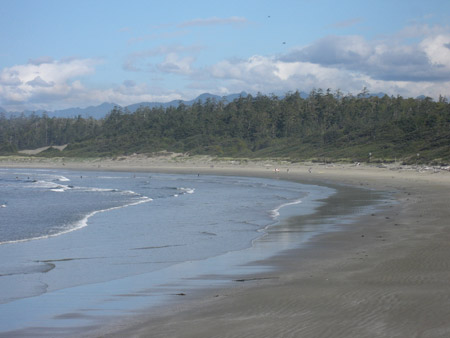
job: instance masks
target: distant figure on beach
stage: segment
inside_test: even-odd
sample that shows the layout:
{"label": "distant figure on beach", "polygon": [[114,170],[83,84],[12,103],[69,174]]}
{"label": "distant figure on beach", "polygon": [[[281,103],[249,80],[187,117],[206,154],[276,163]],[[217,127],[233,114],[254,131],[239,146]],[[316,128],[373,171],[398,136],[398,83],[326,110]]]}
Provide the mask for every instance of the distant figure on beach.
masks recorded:
{"label": "distant figure on beach", "polygon": [[275,168],[275,173],[278,173],[279,171],[279,169],[277,168]]}
{"label": "distant figure on beach", "polygon": [[312,168],[309,168],[308,172],[309,170],[309,173],[312,173]]}

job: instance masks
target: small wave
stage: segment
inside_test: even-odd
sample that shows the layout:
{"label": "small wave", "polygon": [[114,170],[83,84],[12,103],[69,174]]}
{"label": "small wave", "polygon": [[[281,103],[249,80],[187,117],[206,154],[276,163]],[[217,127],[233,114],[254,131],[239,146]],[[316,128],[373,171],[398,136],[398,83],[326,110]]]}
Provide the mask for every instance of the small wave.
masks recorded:
{"label": "small wave", "polygon": [[120,206],[94,211],[88,214],[82,219],[72,224],[71,228],[66,228],[61,231],[57,233],[40,236],[31,238],[16,240],[4,241],[6,242],[0,242],[0,245],[20,243],[35,240],[45,239],[55,237],[69,233],[78,230],[82,229],[88,225],[88,219],[95,215],[95,214],[115,210],[136,205],[153,201],[153,199],[145,196],[142,196],[139,200],[131,203]]}
{"label": "small wave", "polygon": [[62,182],[68,182],[72,180],[67,177],[62,175],[48,174],[36,174],[35,172],[31,173],[25,172],[23,173],[18,173],[15,175],[26,176],[28,177],[28,179],[33,178],[38,181],[43,181]]}
{"label": "small wave", "polygon": [[181,195],[188,194],[192,194],[195,192],[195,188],[191,188],[177,187],[170,187],[168,188],[163,188],[161,189],[166,189],[177,190],[175,191],[179,192],[172,195],[174,197],[178,197]]}
{"label": "small wave", "polygon": [[139,195],[139,194],[131,190],[123,190],[125,191],[121,191],[121,193],[129,195]]}
{"label": "small wave", "polygon": [[129,250],[149,250],[158,249],[174,247],[185,246],[185,244],[175,244],[171,245],[155,246],[144,247],[132,248]]}
{"label": "small wave", "polygon": [[275,209],[273,209],[270,213],[271,217],[275,219],[280,216],[280,209],[281,209],[287,206],[294,205],[302,203],[302,201],[301,200],[297,200],[292,202],[286,203],[281,205]]}
{"label": "small wave", "polygon": [[60,176],[56,178],[55,181],[66,182],[70,181],[70,179],[64,176]]}
{"label": "small wave", "polygon": [[56,189],[62,187],[62,185],[51,181],[39,180],[33,180],[29,186],[33,188],[53,189]]}
{"label": "small wave", "polygon": [[64,192],[71,189],[75,189],[73,185],[67,185],[59,184],[55,182],[39,180],[35,180],[31,181],[27,181],[32,184],[28,185],[28,187],[39,189],[48,189],[54,192]]}
{"label": "small wave", "polygon": [[51,181],[39,180],[37,181],[32,181],[30,187],[44,189],[48,189],[54,192],[64,192],[71,189],[76,189],[77,191],[92,192],[96,192],[119,193],[124,195],[135,196],[142,196],[134,191],[128,190],[123,191],[118,189],[110,188],[86,187],[76,187],[72,185],[64,185]]}
{"label": "small wave", "polygon": [[139,196],[141,195],[131,190],[122,190],[111,188],[107,188],[87,187],[79,187],[79,189],[80,189],[87,192],[106,192],[119,193],[124,195]]}
{"label": "small wave", "polygon": [[204,231],[203,231],[200,233],[205,235],[212,236],[217,236],[217,234],[215,233]]}
{"label": "small wave", "polygon": [[0,277],[18,275],[29,274],[42,273],[46,273],[50,271],[55,268],[55,264],[48,262],[44,262],[36,261],[32,264],[20,264],[16,266],[3,266],[0,273]]}
{"label": "small wave", "polygon": [[55,236],[68,233],[77,230],[81,229],[87,226],[88,224],[88,219],[95,215],[96,214],[123,208],[136,205],[153,201],[151,198],[143,196],[139,201],[134,202],[121,206],[113,207],[101,210],[94,211],[88,214],[82,219],[76,223],[75,224],[73,228],[68,229],[58,234],[53,235]]}
{"label": "small wave", "polygon": [[53,188],[49,190],[52,190],[50,191],[57,192],[64,192],[68,189],[60,188]]}
{"label": "small wave", "polygon": [[58,185],[56,187],[50,188],[51,191],[56,192],[64,192],[68,190],[74,189],[74,186]]}
{"label": "small wave", "polygon": [[182,193],[191,194],[193,194],[195,192],[195,188],[185,188],[181,187],[176,189]]}
{"label": "small wave", "polygon": [[82,188],[84,191],[95,192],[117,192],[120,190],[116,189],[106,188],[86,187],[82,187]]}

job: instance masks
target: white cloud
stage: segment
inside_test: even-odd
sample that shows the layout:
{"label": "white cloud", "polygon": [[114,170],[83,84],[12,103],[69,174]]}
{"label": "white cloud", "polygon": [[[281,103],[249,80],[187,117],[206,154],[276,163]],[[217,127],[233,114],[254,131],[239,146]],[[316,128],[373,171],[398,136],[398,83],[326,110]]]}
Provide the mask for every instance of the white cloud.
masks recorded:
{"label": "white cloud", "polygon": [[310,45],[299,48],[280,58],[283,62],[308,62],[327,67],[338,68],[367,75],[374,79],[389,81],[425,81],[448,81],[450,77],[450,51],[446,46],[450,41],[450,31],[445,32],[441,31],[436,35],[437,29],[426,28],[411,30],[407,35],[404,31],[401,35],[421,39],[419,43],[409,43],[405,40],[394,38],[379,40],[367,40],[360,36],[329,36],[316,41]]}
{"label": "white cloud", "polygon": [[246,60],[223,61],[211,67],[210,74],[221,81],[220,86],[229,88],[231,92],[245,90],[251,92],[255,92],[260,91],[265,93],[294,90],[298,89],[303,90],[308,90],[314,88],[341,88],[345,81],[345,87],[358,90],[364,86],[364,80],[357,76],[346,71],[335,68],[330,68],[307,62],[285,62],[273,57],[254,56]]}
{"label": "white cloud", "polygon": [[444,35],[439,33],[439,35],[426,38],[420,44],[421,49],[425,52],[431,64],[438,67],[443,67],[446,71],[450,71],[450,51],[449,47],[450,43],[450,34]]}
{"label": "white cloud", "polygon": [[180,57],[175,53],[168,53],[165,57],[164,61],[156,66],[161,71],[167,73],[173,73],[185,75],[189,75],[193,72],[192,65],[196,58],[189,56],[184,58]]}
{"label": "white cloud", "polygon": [[152,49],[135,52],[128,55],[123,64],[123,69],[127,71],[140,72],[153,72],[157,71],[170,73],[187,74],[192,73],[192,64],[195,60],[194,55],[198,54],[204,47],[196,45],[187,46],[179,45],[173,45],[169,46],[160,46]]}
{"label": "white cloud", "polygon": [[150,86],[144,83],[135,83],[129,80],[120,85],[112,87],[107,89],[87,90],[80,92],[78,100],[83,100],[85,102],[84,106],[91,105],[97,105],[103,102],[112,102],[123,106],[143,102],[167,102],[169,101],[183,99],[182,95],[175,91],[168,90],[155,86]]}
{"label": "white cloud", "polygon": [[313,88],[323,88],[340,89],[345,92],[357,93],[365,86],[372,92],[384,92],[390,95],[401,95],[409,97],[424,95],[436,98],[440,95],[448,96],[450,92],[450,32],[434,29],[421,29],[421,33],[429,34],[421,37],[417,43],[407,43],[400,39],[369,41],[360,36],[332,36],[323,38],[307,46],[296,49],[283,56],[253,56],[247,59],[222,61],[210,67],[209,74],[217,80],[216,88],[228,88],[230,92],[245,90],[252,92],[260,91],[265,93],[286,91],[299,89],[307,91]]}
{"label": "white cloud", "polygon": [[[97,105],[104,102],[112,102],[122,105],[126,105],[146,101],[164,102],[184,98],[179,92],[148,85],[144,83],[137,83],[132,80],[125,80],[122,84],[103,89],[87,88],[79,78],[94,74],[98,61],[89,59],[72,59],[63,61],[33,62],[6,68],[0,71],[0,106],[8,111],[39,110],[54,110],[72,107],[85,107],[91,105]],[[187,71],[188,60],[182,59],[174,59],[172,64],[177,64],[182,71]],[[167,62],[171,61],[169,57]]]}
{"label": "white cloud", "polygon": [[27,82],[26,84],[31,86],[34,87],[52,87],[54,84],[54,82],[51,82],[49,83],[43,80],[40,76],[36,76],[33,80]]}
{"label": "white cloud", "polygon": [[28,62],[29,64],[38,65],[45,63],[51,63],[55,60],[49,56],[43,56],[36,59],[30,59]]}
{"label": "white cloud", "polygon": [[256,80],[266,82],[271,80],[275,75],[277,69],[272,58],[255,55],[246,60],[224,60],[213,66],[210,69],[212,75],[217,78],[230,79],[238,79],[244,81],[247,79]]}
{"label": "white cloud", "polygon": [[292,62],[298,61],[305,62],[309,62],[324,65],[353,65],[361,63],[369,57],[373,52],[373,48],[360,36],[328,36],[317,41],[310,45],[293,51],[281,58],[283,61]]}
{"label": "white cloud", "polygon": [[434,36],[442,34],[446,34],[450,31],[450,26],[436,25],[431,26],[427,24],[412,24],[405,27],[391,37],[393,39],[397,39],[401,40],[406,39],[423,39],[427,37]]}
{"label": "white cloud", "polygon": [[23,65],[17,65],[5,68],[0,73],[0,101],[4,108],[20,106],[32,102],[38,105],[43,101],[63,99],[72,93],[83,89],[80,83],[75,81],[78,77],[88,75],[94,73],[94,66],[97,62],[90,59],[74,59],[63,61],[57,61],[41,59],[39,62],[33,61]]}

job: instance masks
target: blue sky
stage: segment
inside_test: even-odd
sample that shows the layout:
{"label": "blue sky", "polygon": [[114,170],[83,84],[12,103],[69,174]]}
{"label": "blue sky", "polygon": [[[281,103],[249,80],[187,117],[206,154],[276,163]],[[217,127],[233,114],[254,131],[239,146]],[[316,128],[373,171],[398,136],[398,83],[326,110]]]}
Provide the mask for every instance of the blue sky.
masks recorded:
{"label": "blue sky", "polygon": [[245,91],[251,93],[278,94],[297,90],[309,92],[313,87],[356,94],[366,87],[370,91],[413,97],[423,94],[436,98],[450,95],[450,0],[335,1],[327,0],[190,1],[42,0],[0,0],[0,106],[9,111],[35,110],[40,109],[53,110],[71,107],[83,107],[108,102],[124,105],[145,101],[163,102],[178,99],[191,99],[204,92],[223,95]]}

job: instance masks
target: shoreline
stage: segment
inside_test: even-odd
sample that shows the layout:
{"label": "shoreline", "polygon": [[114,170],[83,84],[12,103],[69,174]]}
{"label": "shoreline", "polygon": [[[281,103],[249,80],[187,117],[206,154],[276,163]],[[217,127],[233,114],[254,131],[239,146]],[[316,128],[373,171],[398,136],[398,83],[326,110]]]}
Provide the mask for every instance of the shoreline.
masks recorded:
{"label": "shoreline", "polygon": [[[319,235],[305,248],[289,250],[267,260],[266,264],[278,266],[276,278],[248,277],[245,282],[223,290],[205,291],[199,299],[189,300],[153,317],[140,317],[138,322],[125,322],[122,328],[116,327],[113,332],[103,332],[105,336],[156,337],[229,337],[256,336],[260,337],[293,336],[320,337],[324,336],[343,337],[353,336],[376,337],[410,336],[441,337],[450,334],[450,307],[448,303],[450,269],[449,226],[450,174],[445,171],[418,171],[410,168],[400,169],[345,165],[326,166],[307,164],[283,164],[275,163],[254,165],[216,164],[211,168],[211,162],[174,164],[169,162],[152,163],[151,159],[134,163],[130,161],[114,166],[107,162],[84,164],[86,170],[106,170],[149,171],[266,177],[287,179],[304,183],[334,183],[385,191],[392,191],[398,203],[383,208],[375,214],[359,216],[356,222],[343,226],[342,231]],[[46,163],[52,169],[81,169],[82,165],[56,166]],[[274,172],[273,168],[280,168],[279,172]]]}

